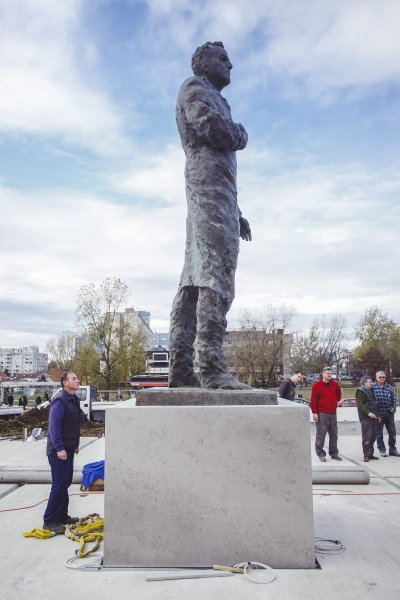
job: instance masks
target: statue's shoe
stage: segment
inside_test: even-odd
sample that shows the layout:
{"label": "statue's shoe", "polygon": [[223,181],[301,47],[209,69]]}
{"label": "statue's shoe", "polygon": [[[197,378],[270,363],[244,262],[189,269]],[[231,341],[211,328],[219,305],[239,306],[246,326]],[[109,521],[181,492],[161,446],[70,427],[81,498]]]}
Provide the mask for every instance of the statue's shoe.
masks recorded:
{"label": "statue's shoe", "polygon": [[235,378],[229,373],[216,373],[218,374],[202,376],[201,381],[201,387],[209,389],[224,389],[233,390],[248,389],[252,389],[252,386],[242,383]]}

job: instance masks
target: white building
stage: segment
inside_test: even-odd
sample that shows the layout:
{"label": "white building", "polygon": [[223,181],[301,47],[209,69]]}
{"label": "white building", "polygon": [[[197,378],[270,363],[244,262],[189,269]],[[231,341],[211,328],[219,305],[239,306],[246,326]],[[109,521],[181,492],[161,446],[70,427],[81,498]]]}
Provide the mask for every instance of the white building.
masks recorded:
{"label": "white building", "polygon": [[6,348],[0,347],[0,371],[3,372],[7,369],[7,370],[10,375],[39,373],[47,371],[48,363],[48,355],[44,353],[40,353],[38,346],[27,346],[29,347],[11,348]]}

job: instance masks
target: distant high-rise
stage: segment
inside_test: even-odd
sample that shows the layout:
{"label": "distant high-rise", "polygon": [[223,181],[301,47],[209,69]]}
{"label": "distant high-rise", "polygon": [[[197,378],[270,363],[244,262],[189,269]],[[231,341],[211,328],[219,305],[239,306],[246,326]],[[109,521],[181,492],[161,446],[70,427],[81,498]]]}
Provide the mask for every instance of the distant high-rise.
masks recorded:
{"label": "distant high-rise", "polygon": [[27,347],[11,348],[0,347],[0,371],[4,372],[6,369],[10,375],[23,374],[28,374],[41,373],[47,371],[48,363],[48,355],[40,352],[38,346],[25,346]]}
{"label": "distant high-rise", "polygon": [[144,341],[143,345],[145,350],[151,350],[153,343],[153,333],[150,327],[150,323],[151,313],[147,311],[137,311],[133,308],[128,308],[123,312],[119,312],[114,314],[115,325],[126,325],[133,331],[142,332]]}

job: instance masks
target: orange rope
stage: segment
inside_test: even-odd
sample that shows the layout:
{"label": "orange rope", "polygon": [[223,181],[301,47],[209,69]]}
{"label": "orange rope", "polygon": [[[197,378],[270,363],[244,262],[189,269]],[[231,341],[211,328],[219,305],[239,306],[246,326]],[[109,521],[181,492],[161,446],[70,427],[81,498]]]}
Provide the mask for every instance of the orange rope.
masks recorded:
{"label": "orange rope", "polygon": [[[333,493],[313,492],[312,496],[345,496],[349,497],[354,496],[377,496],[396,495],[400,495],[400,491],[398,492],[391,492],[369,493],[363,493],[343,492]],[[0,512],[6,512],[29,509],[36,507],[42,503],[47,501],[49,499],[46,498],[33,505],[14,508],[6,509],[0,509]],[[86,491],[81,493],[72,493],[68,496],[84,496],[88,495],[105,494],[101,491],[97,491],[89,492]]]}
{"label": "orange rope", "polygon": [[[48,501],[48,498],[46,498],[33,505],[26,506],[14,508],[4,509],[0,509],[0,512],[8,512],[12,511],[23,510],[33,508],[38,506],[42,503]],[[97,494],[102,494],[105,492],[97,491],[92,492],[88,492],[84,491],[86,492],[76,493],[72,493],[68,495],[71,496],[83,496]]]}
{"label": "orange rope", "polygon": [[346,492],[340,493],[326,493],[320,492],[311,494],[314,496],[368,496],[374,496],[395,495],[399,495],[400,491],[398,492],[391,492],[369,493],[362,493],[350,492],[344,493]]}

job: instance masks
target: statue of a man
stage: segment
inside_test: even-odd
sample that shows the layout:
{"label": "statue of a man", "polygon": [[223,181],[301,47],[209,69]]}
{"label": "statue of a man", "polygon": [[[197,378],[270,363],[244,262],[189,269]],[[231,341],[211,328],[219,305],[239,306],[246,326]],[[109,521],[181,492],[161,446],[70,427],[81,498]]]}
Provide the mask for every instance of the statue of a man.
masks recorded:
{"label": "statue of a man", "polygon": [[[251,231],[248,221],[242,217],[237,202],[236,175],[236,151],[246,148],[248,137],[243,125],[232,120],[229,104],[220,92],[230,81],[231,63],[221,42],[208,42],[196,50],[192,58],[194,76],[185,80],[179,92],[176,110],[177,125],[186,157],[185,177],[186,181],[187,211],[185,260],[178,291],[172,306],[170,333],[170,365],[169,386],[238,389],[251,387],[238,381],[229,373],[223,349],[223,342],[227,325],[226,316],[234,298],[235,274],[239,249],[239,236],[246,241],[251,241]],[[193,368],[194,343],[196,339],[200,371],[200,382]]]}

